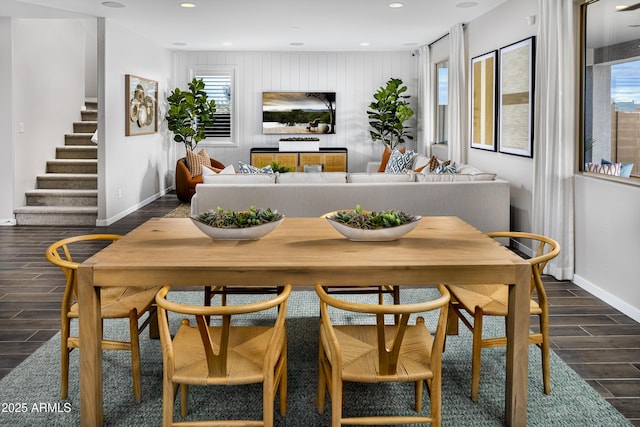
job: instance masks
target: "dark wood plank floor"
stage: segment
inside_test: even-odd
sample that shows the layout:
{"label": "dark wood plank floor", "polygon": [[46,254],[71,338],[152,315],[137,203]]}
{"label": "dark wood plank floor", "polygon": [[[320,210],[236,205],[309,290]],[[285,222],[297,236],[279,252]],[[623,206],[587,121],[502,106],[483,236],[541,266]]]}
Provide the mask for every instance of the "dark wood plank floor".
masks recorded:
{"label": "dark wood plank floor", "polygon": [[[44,249],[53,242],[72,235],[96,233],[110,233],[125,234],[149,218],[162,216],[180,204],[174,194],[168,194],[108,227],[0,227],[0,379],[59,331],[59,308],[64,285],[64,277],[58,268],[48,263],[44,256]],[[640,324],[599,300],[569,281],[556,281],[550,277],[545,277],[545,284],[550,300],[552,347],[555,352],[604,397],[635,425],[640,427]],[[532,317],[532,326],[535,330],[536,321]]]}

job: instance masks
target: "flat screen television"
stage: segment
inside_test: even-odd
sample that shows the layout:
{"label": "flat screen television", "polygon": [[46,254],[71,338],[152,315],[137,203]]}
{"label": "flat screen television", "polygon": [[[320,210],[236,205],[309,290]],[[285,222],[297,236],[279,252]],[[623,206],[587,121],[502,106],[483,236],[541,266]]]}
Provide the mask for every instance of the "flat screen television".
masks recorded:
{"label": "flat screen television", "polygon": [[335,104],[336,96],[335,92],[263,92],[262,100],[263,114],[263,134],[335,134]]}

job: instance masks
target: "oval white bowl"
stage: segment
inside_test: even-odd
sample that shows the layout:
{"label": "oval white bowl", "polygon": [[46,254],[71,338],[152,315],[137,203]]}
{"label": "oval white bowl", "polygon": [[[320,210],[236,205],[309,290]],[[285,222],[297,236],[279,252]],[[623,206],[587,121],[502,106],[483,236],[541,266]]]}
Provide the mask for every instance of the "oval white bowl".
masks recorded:
{"label": "oval white bowl", "polygon": [[408,223],[399,226],[374,229],[362,229],[350,227],[333,219],[330,217],[325,217],[329,222],[337,231],[350,240],[355,241],[389,241],[396,240],[408,233],[416,227],[422,216],[415,216],[414,220]]}
{"label": "oval white bowl", "polygon": [[276,229],[284,219],[284,215],[281,219],[271,222],[255,226],[243,228],[219,228],[208,225],[198,220],[194,216],[190,216],[190,218],[197,228],[212,239],[219,240],[258,240]]}

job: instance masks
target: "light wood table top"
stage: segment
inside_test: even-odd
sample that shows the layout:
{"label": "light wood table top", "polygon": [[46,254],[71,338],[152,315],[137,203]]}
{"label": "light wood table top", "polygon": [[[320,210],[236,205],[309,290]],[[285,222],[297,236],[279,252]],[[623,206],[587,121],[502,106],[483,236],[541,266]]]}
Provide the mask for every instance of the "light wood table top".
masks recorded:
{"label": "light wood table top", "polygon": [[99,286],[138,286],[161,285],[183,286],[226,285],[258,286],[291,284],[295,286],[311,286],[318,282],[327,285],[360,285],[383,284],[406,285],[432,285],[438,283],[506,283],[510,285],[510,311],[507,321],[509,344],[507,348],[506,417],[508,425],[526,425],[528,346],[528,327],[530,264],[457,217],[423,217],[416,228],[399,240],[388,242],[351,242],[335,231],[324,218],[286,218],[276,230],[258,241],[218,241],[210,239],[195,227],[189,219],[162,218],[150,220],[84,262],[79,269],[79,280],[81,351],[81,425],[101,425],[103,418],[101,354],[98,336],[102,335],[99,313]]}

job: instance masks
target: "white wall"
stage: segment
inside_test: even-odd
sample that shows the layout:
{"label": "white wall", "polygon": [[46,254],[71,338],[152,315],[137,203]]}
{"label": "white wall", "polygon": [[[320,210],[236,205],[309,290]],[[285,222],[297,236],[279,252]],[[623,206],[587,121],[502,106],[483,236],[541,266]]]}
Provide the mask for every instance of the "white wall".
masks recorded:
{"label": "white wall", "polygon": [[1,17],[0,22],[0,92],[3,96],[0,96],[0,149],[3,154],[0,158],[0,225],[15,225],[15,220],[13,213],[14,187],[14,156],[12,108],[12,68],[13,64],[12,45],[12,19]]}
{"label": "white wall", "polygon": [[[81,107],[84,103],[84,73],[85,35],[81,20],[62,20],[14,19],[13,24],[13,69],[12,73],[14,142],[15,152],[15,192],[13,198],[13,207],[20,207],[26,204],[25,191],[36,189],[36,175],[45,173],[47,160],[55,159],[55,147],[64,145],[64,135],[73,131],[73,122],[81,119]],[[22,125],[24,132],[19,131]]]}
{"label": "white wall", "polygon": [[633,185],[610,181],[579,174],[575,178],[575,239],[575,271],[574,282],[631,317],[640,323],[640,295],[638,263],[640,259],[640,223],[638,219],[640,211],[640,185]]}
{"label": "white wall", "polygon": [[[175,84],[185,90],[191,77],[189,73],[190,68],[197,65],[237,65],[236,79],[238,107],[237,117],[239,121],[237,147],[208,147],[202,143],[198,147],[205,147],[211,156],[225,163],[249,162],[249,152],[252,147],[277,147],[280,135],[262,135],[262,91],[336,91],[336,133],[332,135],[320,135],[320,147],[347,147],[349,151],[349,171],[365,171],[367,162],[379,159],[383,149],[383,144],[371,142],[366,111],[373,98],[373,93],[391,78],[401,78],[408,87],[412,109],[417,110],[417,57],[408,52],[380,53],[224,53],[208,52],[204,53],[177,53],[175,57]],[[176,151],[179,157],[184,156],[184,149],[181,144]],[[413,133],[415,138],[415,123],[412,119]],[[409,145],[415,147],[415,140]]]}
{"label": "white wall", "polygon": [[[471,22],[466,27],[465,32],[468,46],[467,55],[469,65],[472,58],[494,50],[537,34],[537,22],[534,26],[527,23],[526,16],[537,14],[537,2],[529,0],[510,0],[494,10]],[[511,183],[511,229],[518,231],[531,231],[532,219],[533,159],[484,150],[467,148],[467,162],[481,169],[494,172]],[[467,80],[471,79],[469,70]]]}
{"label": "white wall", "polygon": [[172,186],[171,172],[175,166],[173,145],[162,121],[158,133],[135,136],[125,136],[125,74],[132,74],[158,82],[159,118],[165,114],[164,102],[171,79],[172,63],[170,52],[143,37],[107,20],[98,19],[98,61],[99,137],[99,225],[107,225],[119,219],[163,194]]}

